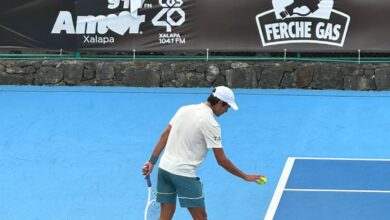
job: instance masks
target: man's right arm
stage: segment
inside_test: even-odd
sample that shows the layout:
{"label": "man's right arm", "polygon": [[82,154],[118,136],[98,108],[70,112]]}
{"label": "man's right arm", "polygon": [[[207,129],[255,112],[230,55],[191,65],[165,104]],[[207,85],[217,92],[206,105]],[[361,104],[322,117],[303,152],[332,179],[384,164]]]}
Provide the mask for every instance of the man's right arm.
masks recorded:
{"label": "man's right arm", "polygon": [[152,172],[154,165],[157,161],[161,153],[165,147],[171,130],[172,126],[169,124],[163,132],[160,137],[159,140],[156,145],[149,160],[145,163],[142,170],[142,174],[146,176],[150,175],[151,171]]}

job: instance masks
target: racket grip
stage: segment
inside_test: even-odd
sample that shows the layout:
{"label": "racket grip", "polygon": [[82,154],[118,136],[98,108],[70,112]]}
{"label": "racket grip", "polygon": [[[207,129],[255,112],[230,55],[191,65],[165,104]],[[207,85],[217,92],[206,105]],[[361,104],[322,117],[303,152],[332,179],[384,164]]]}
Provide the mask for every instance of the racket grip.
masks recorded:
{"label": "racket grip", "polygon": [[150,176],[149,174],[146,178],[148,188],[149,187],[151,187],[152,186],[150,178]]}

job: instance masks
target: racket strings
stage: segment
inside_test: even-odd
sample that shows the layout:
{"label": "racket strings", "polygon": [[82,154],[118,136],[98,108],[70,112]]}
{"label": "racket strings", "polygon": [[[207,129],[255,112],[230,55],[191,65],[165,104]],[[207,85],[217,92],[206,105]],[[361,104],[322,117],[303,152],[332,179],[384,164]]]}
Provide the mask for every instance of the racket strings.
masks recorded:
{"label": "racket strings", "polygon": [[149,203],[147,210],[147,220],[158,220],[160,215],[160,204],[155,201],[153,201]]}

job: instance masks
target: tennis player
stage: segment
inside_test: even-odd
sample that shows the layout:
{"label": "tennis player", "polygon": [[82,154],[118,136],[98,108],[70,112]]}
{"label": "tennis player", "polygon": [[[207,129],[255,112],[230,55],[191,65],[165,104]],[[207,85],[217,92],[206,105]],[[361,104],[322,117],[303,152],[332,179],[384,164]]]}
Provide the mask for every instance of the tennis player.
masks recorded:
{"label": "tennis player", "polygon": [[162,151],[163,153],[159,164],[157,184],[157,200],[161,205],[160,220],[169,220],[173,217],[176,207],[176,201],[178,196],[180,207],[187,207],[194,220],[202,220],[207,219],[202,184],[199,178],[196,174],[197,169],[204,159],[209,149],[213,149],[214,154],[218,164],[231,173],[247,181],[254,182],[258,180],[263,175],[255,174],[246,174],[236,167],[226,156],[223,149],[221,141],[221,129],[219,124],[213,115],[219,117],[228,111],[229,107],[236,111],[239,109],[235,102],[232,90],[224,86],[220,86],[215,88],[208,98],[206,102],[199,104],[184,106],[177,111],[162,134],[154,149],[150,158],[144,165],[142,171],[145,176],[150,175]]}

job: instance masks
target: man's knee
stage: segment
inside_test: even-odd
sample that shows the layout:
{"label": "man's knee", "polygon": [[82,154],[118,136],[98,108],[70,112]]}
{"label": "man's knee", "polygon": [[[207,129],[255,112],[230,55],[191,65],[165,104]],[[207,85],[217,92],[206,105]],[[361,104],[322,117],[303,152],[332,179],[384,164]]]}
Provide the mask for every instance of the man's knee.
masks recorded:
{"label": "man's knee", "polygon": [[174,214],[176,207],[176,205],[174,204],[161,204],[161,207],[160,220],[171,220]]}
{"label": "man's knee", "polygon": [[191,214],[193,219],[196,220],[207,220],[207,214],[204,208],[188,208],[188,210],[189,210]]}

